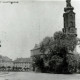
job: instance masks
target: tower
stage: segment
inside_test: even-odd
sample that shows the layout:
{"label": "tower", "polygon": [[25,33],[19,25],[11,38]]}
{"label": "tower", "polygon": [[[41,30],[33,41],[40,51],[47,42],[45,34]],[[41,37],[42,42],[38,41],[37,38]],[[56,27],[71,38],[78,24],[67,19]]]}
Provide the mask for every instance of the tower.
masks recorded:
{"label": "tower", "polygon": [[71,4],[71,0],[66,0],[66,7],[64,8],[64,12],[63,16],[64,20],[64,24],[63,33],[68,34],[73,34],[76,38],[77,34],[76,30],[77,30],[75,27],[75,13],[73,11],[74,9]]}

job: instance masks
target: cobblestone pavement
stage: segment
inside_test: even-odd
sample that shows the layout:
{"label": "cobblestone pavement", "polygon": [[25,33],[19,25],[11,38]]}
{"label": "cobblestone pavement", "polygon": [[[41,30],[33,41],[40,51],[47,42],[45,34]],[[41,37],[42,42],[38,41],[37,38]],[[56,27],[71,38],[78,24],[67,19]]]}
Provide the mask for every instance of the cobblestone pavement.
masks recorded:
{"label": "cobblestone pavement", "polygon": [[10,73],[5,73],[1,74],[0,72],[0,80],[80,80],[80,74],[72,74],[68,75],[60,74],[50,74],[40,73],[26,72],[8,72]]}

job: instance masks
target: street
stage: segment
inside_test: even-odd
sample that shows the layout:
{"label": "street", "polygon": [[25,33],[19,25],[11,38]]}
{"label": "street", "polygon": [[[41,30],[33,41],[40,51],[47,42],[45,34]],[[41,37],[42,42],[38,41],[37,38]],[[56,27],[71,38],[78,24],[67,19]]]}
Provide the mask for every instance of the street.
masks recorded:
{"label": "street", "polygon": [[51,74],[41,73],[27,72],[11,72],[2,74],[0,72],[0,80],[80,80],[80,74],[69,74],[71,75],[65,74]]}

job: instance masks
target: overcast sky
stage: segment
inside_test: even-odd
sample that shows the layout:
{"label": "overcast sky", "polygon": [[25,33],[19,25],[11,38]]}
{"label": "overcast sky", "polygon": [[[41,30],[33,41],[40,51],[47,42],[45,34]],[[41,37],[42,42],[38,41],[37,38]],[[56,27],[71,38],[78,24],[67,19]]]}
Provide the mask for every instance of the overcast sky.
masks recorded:
{"label": "overcast sky", "polygon": [[[57,1],[52,0],[46,1],[47,0],[42,1],[44,0],[39,1],[41,0],[16,0],[19,1],[19,3],[15,3],[11,5],[10,3],[0,3],[0,38],[2,47],[0,49],[0,54],[6,56],[10,57],[10,58],[14,59],[18,57],[29,57],[30,55],[30,50],[33,49],[33,48],[35,44],[40,42],[45,36],[53,36],[53,33],[57,31],[62,30],[63,26],[63,18],[64,8],[66,5],[66,4],[65,0],[55,0]],[[75,10],[76,16],[76,26],[78,30],[77,33],[78,31],[78,36],[80,39],[80,32],[79,34],[80,30],[80,1],[78,0],[72,0],[72,7],[73,5]],[[7,0],[4,0],[4,1],[8,1]],[[9,1],[11,1],[12,0],[8,0]],[[15,1],[17,1],[15,0],[13,0]]]}

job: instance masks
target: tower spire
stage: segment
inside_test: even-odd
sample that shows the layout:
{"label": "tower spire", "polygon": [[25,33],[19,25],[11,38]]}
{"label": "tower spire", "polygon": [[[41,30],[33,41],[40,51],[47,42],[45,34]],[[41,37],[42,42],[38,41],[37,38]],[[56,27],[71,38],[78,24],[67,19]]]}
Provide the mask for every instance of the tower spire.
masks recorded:
{"label": "tower spire", "polygon": [[72,7],[71,4],[71,0],[66,0],[66,7]]}
{"label": "tower spire", "polygon": [[64,9],[65,12],[67,12],[74,9],[71,4],[71,0],[66,0],[66,7]]}

